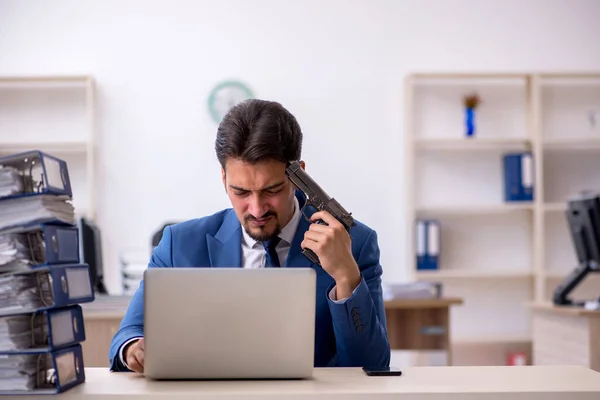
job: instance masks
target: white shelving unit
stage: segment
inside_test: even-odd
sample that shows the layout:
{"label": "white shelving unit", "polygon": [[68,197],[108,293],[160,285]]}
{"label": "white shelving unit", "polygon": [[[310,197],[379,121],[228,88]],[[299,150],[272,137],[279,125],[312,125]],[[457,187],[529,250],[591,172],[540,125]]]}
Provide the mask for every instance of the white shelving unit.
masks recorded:
{"label": "white shelving unit", "polygon": [[0,155],[12,154],[32,150],[40,150],[67,161],[73,193],[73,202],[77,215],[95,219],[95,149],[94,112],[95,86],[93,78],[89,76],[0,76]]}
{"label": "white shelving unit", "polygon": [[[548,74],[526,73],[502,74],[415,74],[405,77],[405,130],[406,212],[408,224],[408,249],[415,249],[415,220],[419,218],[436,218],[441,224],[441,245],[439,270],[418,271],[414,250],[408,252],[407,262],[414,280],[435,280],[443,283],[445,295],[463,297],[464,305],[452,309],[452,341],[458,345],[469,344],[501,345],[526,344],[530,339],[531,316],[529,306],[533,301],[550,300],[555,287],[577,264],[564,212],[567,199],[583,190],[600,191],[600,74]],[[533,202],[505,203],[502,158],[506,152],[531,150],[534,160],[535,193]],[[477,92],[482,101],[476,111],[476,132],[474,138],[465,137],[463,96]],[[600,279],[590,278],[574,296],[600,297]]]}

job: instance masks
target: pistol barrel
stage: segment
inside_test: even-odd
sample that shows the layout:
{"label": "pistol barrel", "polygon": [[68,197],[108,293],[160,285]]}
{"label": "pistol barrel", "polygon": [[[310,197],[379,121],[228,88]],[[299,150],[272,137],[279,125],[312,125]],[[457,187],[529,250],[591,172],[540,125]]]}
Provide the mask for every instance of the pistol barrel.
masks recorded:
{"label": "pistol barrel", "polygon": [[307,201],[319,211],[326,210],[342,223],[348,231],[355,223],[352,216],[334,199],[329,196],[302,168],[298,161],[294,161],[289,163],[286,169],[286,173],[293,184],[307,196]]}

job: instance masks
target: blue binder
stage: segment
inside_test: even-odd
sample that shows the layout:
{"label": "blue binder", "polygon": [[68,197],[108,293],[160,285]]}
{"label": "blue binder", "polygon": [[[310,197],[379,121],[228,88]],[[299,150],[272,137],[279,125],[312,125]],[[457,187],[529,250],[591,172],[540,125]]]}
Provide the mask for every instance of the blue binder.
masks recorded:
{"label": "blue binder", "polygon": [[89,264],[61,264],[5,274],[0,279],[13,279],[7,283],[21,289],[21,293],[14,289],[12,295],[18,297],[18,302],[10,298],[1,299],[0,316],[30,313],[64,307],[81,303],[86,303],[94,301],[95,295],[93,288]]}
{"label": "blue binder", "polygon": [[534,186],[533,158],[531,152],[519,152],[517,153],[508,153],[503,156],[504,184],[504,198],[506,202],[533,201],[534,195]]}
{"label": "blue binder", "polygon": [[[13,396],[24,395],[45,395],[61,393],[66,391],[85,382],[85,368],[81,345],[79,344],[51,352],[40,351],[26,354],[14,353],[7,357],[14,357],[27,362],[31,365],[36,365],[35,372],[33,375],[29,375],[23,374],[17,378],[23,383],[25,381],[29,382],[33,387],[29,390],[17,389],[19,390],[0,390],[0,395],[9,395]],[[18,368],[13,371],[19,373]]]}
{"label": "blue binder", "polygon": [[38,353],[42,351],[51,351],[81,343],[86,339],[82,307],[77,305],[52,309],[40,312],[0,317],[0,323],[8,328],[9,335],[0,338],[0,354],[27,353]]}
{"label": "blue binder", "polygon": [[439,269],[440,241],[441,243],[440,230],[440,225],[439,221],[435,220],[427,220],[426,239],[426,246],[425,269],[430,270],[435,270]]}
{"label": "blue binder", "polygon": [[0,157],[0,165],[17,169],[20,173],[22,181],[21,186],[17,193],[2,197],[1,199],[13,198],[35,194],[42,194],[65,195],[72,198],[72,190],[66,161],[55,157],[38,150],[29,151]]}
{"label": "blue binder", "polygon": [[440,244],[441,240],[440,233],[440,224],[438,220],[430,219],[418,219],[416,226],[416,244],[417,270],[435,270],[439,269],[439,264]]}
{"label": "blue binder", "polygon": [[57,222],[52,224],[38,224],[1,231],[0,236],[9,235],[24,235],[20,238],[28,243],[29,253],[27,259],[31,261],[33,266],[42,266],[52,264],[61,264],[68,263],[77,264],[80,262],[79,245],[79,232],[78,228]]}
{"label": "blue binder", "polygon": [[426,251],[427,247],[426,228],[426,221],[418,219],[416,222],[415,231],[415,245],[416,256],[417,270],[422,270],[426,269]]}
{"label": "blue binder", "polygon": [[85,264],[65,264],[61,265],[56,265],[49,267],[45,267],[38,272],[49,278],[48,281],[48,287],[52,296],[52,303],[48,305],[45,309],[69,306],[74,304],[92,302],[95,298],[89,265]]}

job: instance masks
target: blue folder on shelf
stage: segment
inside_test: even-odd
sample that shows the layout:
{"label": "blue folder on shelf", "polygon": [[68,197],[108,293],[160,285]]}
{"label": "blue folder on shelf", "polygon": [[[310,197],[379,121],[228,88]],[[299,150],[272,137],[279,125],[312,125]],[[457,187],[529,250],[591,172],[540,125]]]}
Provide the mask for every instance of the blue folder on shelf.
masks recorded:
{"label": "blue folder on shelf", "polygon": [[78,304],[68,307],[52,309],[40,312],[14,315],[0,317],[0,355],[16,353],[37,353],[41,351],[53,351],[64,347],[68,347],[85,341],[85,329],[82,308]]}
{"label": "blue folder on shelf", "polygon": [[70,180],[66,161],[55,157],[38,150],[29,151],[0,157],[0,199],[12,198],[34,194],[42,194],[65,195],[71,198],[72,192]]}
{"label": "blue folder on shelf", "polygon": [[418,219],[416,222],[416,244],[417,270],[435,270],[439,269],[440,241],[440,224],[438,220],[430,219]]}
{"label": "blue folder on shelf", "polygon": [[506,202],[529,201],[533,201],[534,195],[534,178],[533,157],[530,152],[516,152],[503,155],[504,187],[504,198]]}
{"label": "blue folder on shelf", "polygon": [[417,270],[421,270],[425,269],[426,247],[426,221],[422,220],[417,220],[415,228],[415,248],[416,256]]}
{"label": "blue folder on shelf", "polygon": [[0,369],[3,373],[3,377],[0,381],[0,395],[8,395],[12,396],[23,395],[44,395],[62,393],[85,382],[85,369],[81,344],[72,346],[49,352],[42,351],[26,353],[14,353],[0,358]]}
{"label": "blue folder on shelf", "polygon": [[80,263],[79,246],[79,231],[77,227],[57,224],[36,224],[27,226],[0,231],[0,271],[17,269],[21,269],[28,266],[42,266],[50,264],[62,264],[67,263],[76,264]]}
{"label": "blue folder on shelf", "polygon": [[0,316],[30,313],[68,306],[80,303],[92,302],[95,298],[89,265],[85,264],[63,264],[4,274],[0,276]]}

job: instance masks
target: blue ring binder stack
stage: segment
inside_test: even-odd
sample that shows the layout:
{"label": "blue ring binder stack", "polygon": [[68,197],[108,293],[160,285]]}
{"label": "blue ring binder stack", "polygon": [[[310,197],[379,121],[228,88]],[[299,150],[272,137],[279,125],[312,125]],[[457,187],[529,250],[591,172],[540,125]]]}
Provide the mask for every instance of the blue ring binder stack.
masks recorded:
{"label": "blue ring binder stack", "polygon": [[85,329],[81,303],[94,302],[95,296],[89,265],[81,262],[79,254],[79,237],[72,200],[71,186],[66,162],[37,150],[0,157],[0,395],[24,395],[61,393],[86,381],[81,343],[85,340]]}

